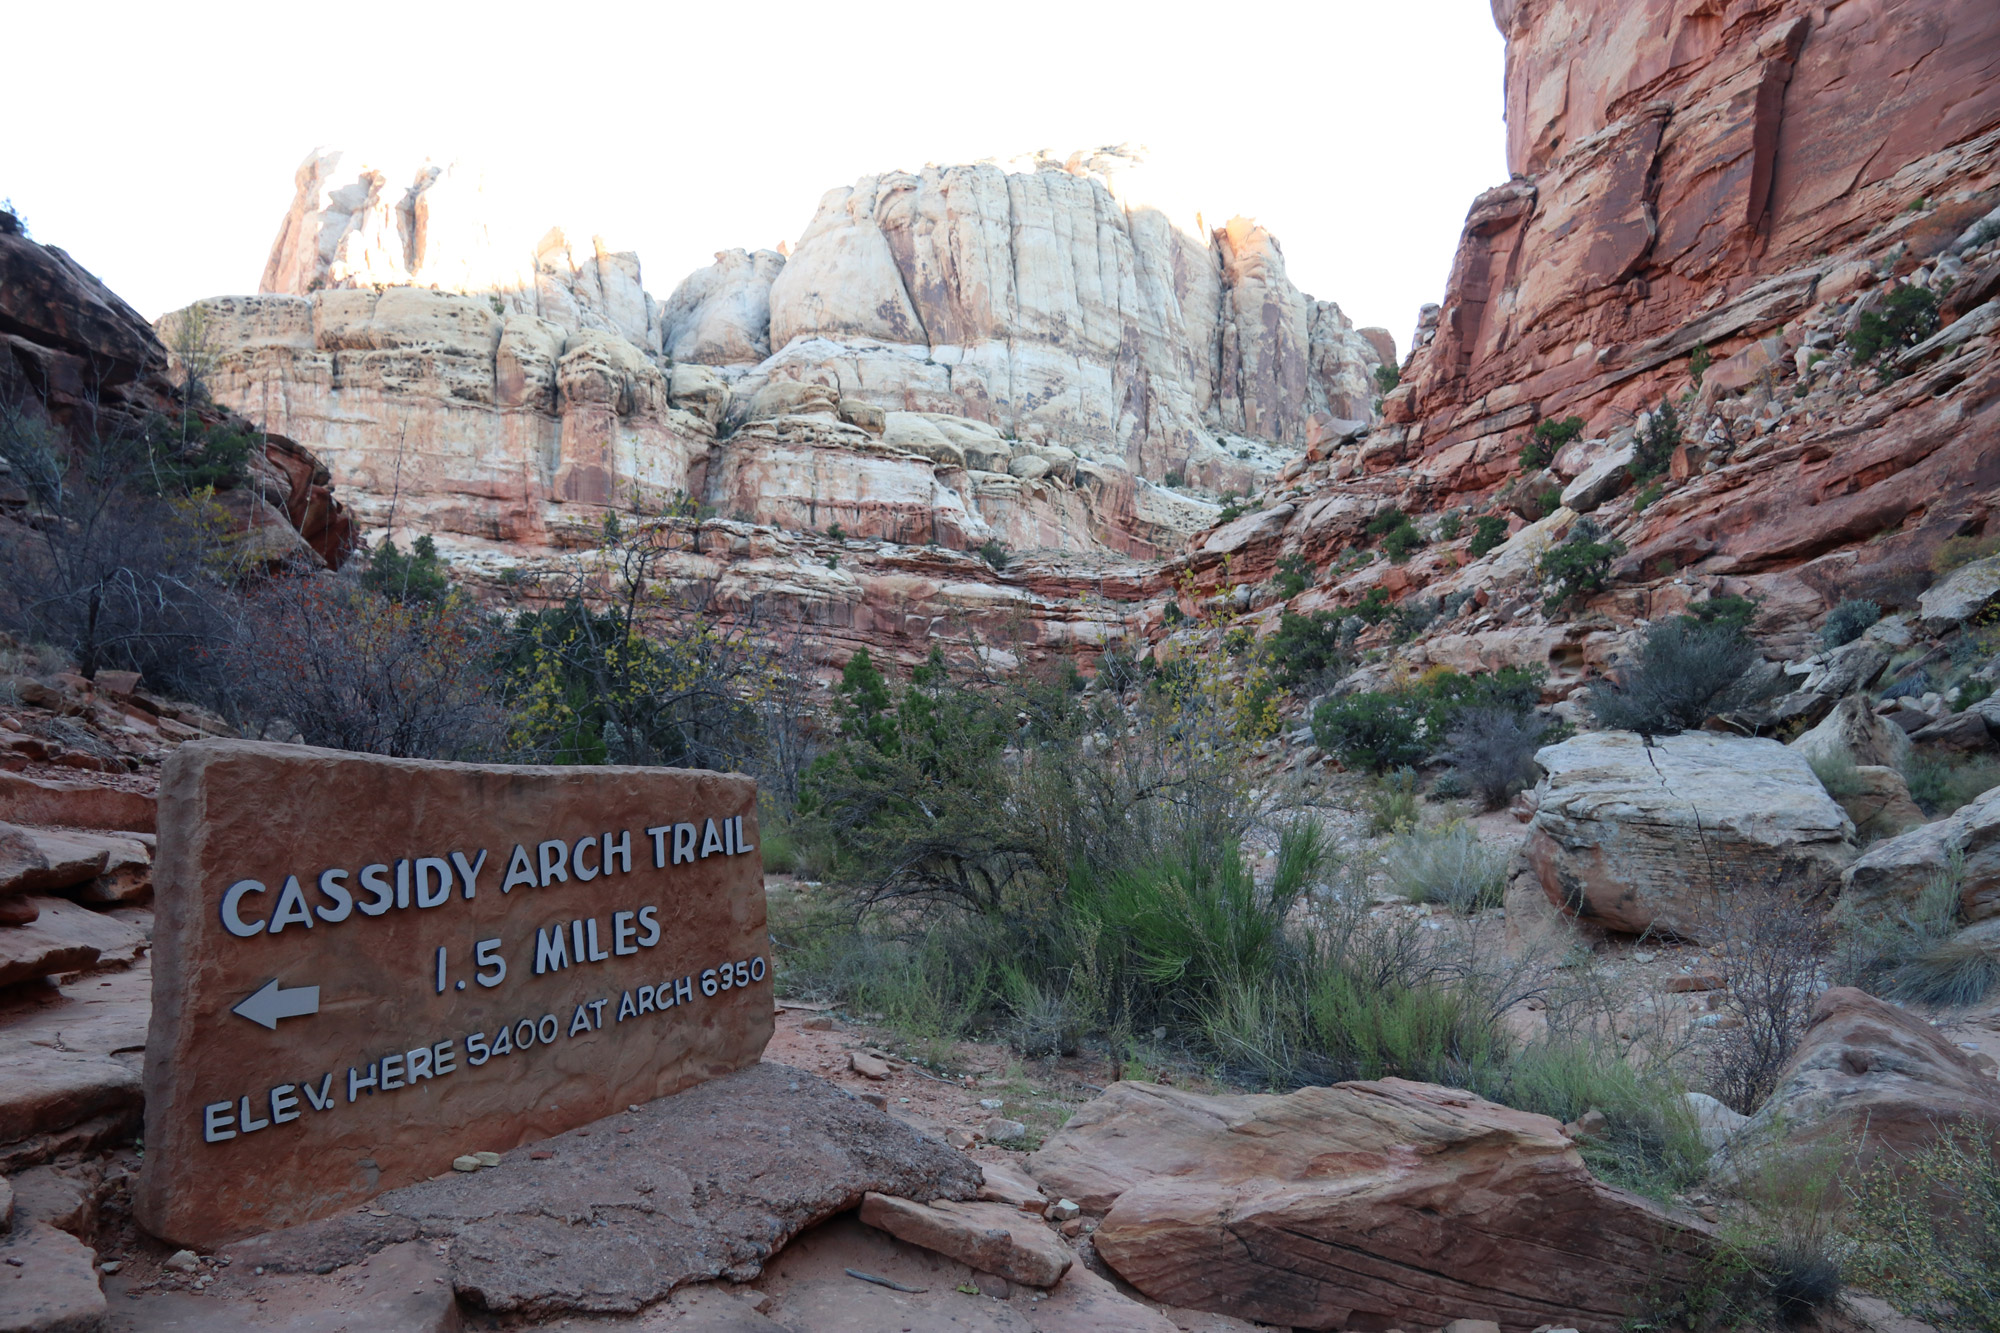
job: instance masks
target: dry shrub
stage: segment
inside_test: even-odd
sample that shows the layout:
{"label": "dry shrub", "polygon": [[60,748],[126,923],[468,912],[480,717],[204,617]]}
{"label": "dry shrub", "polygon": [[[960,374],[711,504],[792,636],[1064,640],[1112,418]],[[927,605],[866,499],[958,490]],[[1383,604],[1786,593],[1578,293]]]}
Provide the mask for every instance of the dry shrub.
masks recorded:
{"label": "dry shrub", "polygon": [[1753,1114],[1775,1089],[1781,1069],[1795,1051],[1821,986],[1821,965],[1833,942],[1822,897],[1792,876],[1779,875],[1763,883],[1750,883],[1716,895],[1701,923],[1702,937],[1721,945],[1717,963],[1725,985],[1724,1011],[1742,1020],[1740,1025],[1722,1030],[1708,1053],[1708,1081],[1713,1094],[1740,1114]]}

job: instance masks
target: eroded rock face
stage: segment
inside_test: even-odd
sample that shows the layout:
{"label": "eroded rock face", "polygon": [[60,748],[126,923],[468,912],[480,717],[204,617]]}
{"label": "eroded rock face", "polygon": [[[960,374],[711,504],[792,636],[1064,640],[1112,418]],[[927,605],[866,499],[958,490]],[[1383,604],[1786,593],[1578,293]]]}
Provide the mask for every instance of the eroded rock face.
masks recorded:
{"label": "eroded rock face", "polygon": [[1705,1227],[1594,1179],[1556,1121],[1498,1106],[1461,1091],[1392,1079],[1305,1089],[1286,1096],[1208,1097],[1149,1084],[1119,1083],[1079,1111],[1027,1164],[1045,1188],[1105,1214],[1094,1239],[1104,1260],[1148,1297],[1174,1305],[1300,1328],[1436,1327],[1458,1318],[1488,1318],[1513,1333],[1554,1322],[1596,1333],[1618,1329],[1650,1282],[1673,1283],[1707,1246]]}
{"label": "eroded rock face", "polygon": [[1961,870],[1960,915],[1972,924],[2000,916],[2000,788],[1995,788],[1949,816],[1919,826],[1869,847],[1842,875],[1842,903],[1868,918],[1911,904],[1939,877]]}
{"label": "eroded rock face", "polygon": [[1837,986],[1820,995],[1810,1023],[1770,1099],[1732,1137],[1722,1174],[1740,1173],[1769,1152],[1799,1159],[1821,1151],[1836,1154],[1842,1167],[1863,1167],[1886,1152],[1899,1157],[1923,1150],[1942,1129],[1963,1125],[1988,1136],[2000,1128],[2000,1084],[1921,1018],[1857,989]]}
{"label": "eroded rock face", "polygon": [[1536,758],[1548,774],[1536,791],[1536,812],[1524,853],[1549,900],[1583,921],[1621,932],[1659,931],[1698,940],[1718,894],[1788,883],[1807,893],[1832,887],[1853,856],[1853,825],[1814,775],[1804,756],[1774,741],[1697,732],[1656,739],[1652,746],[1633,732],[1593,732],[1541,750]]}

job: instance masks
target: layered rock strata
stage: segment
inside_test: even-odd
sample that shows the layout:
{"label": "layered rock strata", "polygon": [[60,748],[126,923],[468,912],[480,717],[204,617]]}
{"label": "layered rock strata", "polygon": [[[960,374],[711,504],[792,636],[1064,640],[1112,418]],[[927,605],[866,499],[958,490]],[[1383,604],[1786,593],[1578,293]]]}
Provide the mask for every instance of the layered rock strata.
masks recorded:
{"label": "layered rock strata", "polygon": [[[599,528],[605,509],[711,513],[755,527],[962,550],[988,545],[1061,555],[1079,571],[1173,554],[1216,517],[1216,493],[1247,490],[1315,442],[1353,432],[1371,417],[1374,369],[1395,350],[1382,330],[1355,330],[1338,309],[1293,287],[1275,237],[1242,217],[1199,237],[1117,193],[1134,155],[1109,151],[1011,170],[992,163],[874,176],[828,194],[792,253],[725,251],[660,302],[645,293],[635,255],[546,234],[523,262],[489,221],[480,180],[459,168],[382,169],[319,152],[305,161],[257,296],[213,298],[169,319],[198,318],[215,344],[215,395],[271,429],[308,442],[335,464],[368,527],[435,534],[454,559],[494,565],[533,562]],[[853,599],[836,595],[810,618],[835,623],[867,614]],[[1019,595],[989,570],[961,572],[1002,602]],[[761,587],[782,599],[813,577],[800,567]]]}

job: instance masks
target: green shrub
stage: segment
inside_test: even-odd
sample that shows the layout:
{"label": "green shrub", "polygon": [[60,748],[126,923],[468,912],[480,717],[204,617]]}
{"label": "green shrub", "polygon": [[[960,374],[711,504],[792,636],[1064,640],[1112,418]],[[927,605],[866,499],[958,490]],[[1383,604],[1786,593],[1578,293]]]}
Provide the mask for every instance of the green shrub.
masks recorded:
{"label": "green shrub", "polygon": [[1246,505],[1234,491],[1224,493],[1221,497],[1222,508],[1217,520],[1221,525],[1235,521],[1248,511]]}
{"label": "green shrub", "polygon": [[844,542],[848,535],[838,521],[828,525],[825,534],[828,539],[837,542]]}
{"label": "green shrub", "polygon": [[1338,755],[1347,766],[1380,773],[1394,767],[1416,765],[1424,760],[1427,751],[1420,738],[1421,717],[1398,696],[1376,692],[1366,692],[1322,702],[1310,720],[1314,741],[1322,749]]}
{"label": "green shrub", "polygon": [[1828,615],[1818,636],[1823,648],[1832,649],[1854,641],[1881,619],[1881,609],[1875,602],[1862,599],[1850,599],[1840,602]]}
{"label": "green shrub", "polygon": [[1504,543],[1507,539],[1508,520],[1502,515],[1482,515],[1475,518],[1475,530],[1469,546],[1469,553],[1475,558],[1481,557]]}
{"label": "green shrub", "polygon": [[1538,568],[1549,591],[1544,600],[1545,609],[1552,613],[1576,596],[1601,591],[1609,585],[1612,562],[1625,551],[1623,543],[1607,538],[1592,520],[1583,517],[1577,521],[1563,541],[1548,549],[1541,558]]}
{"label": "green shrub", "polygon": [[1273,582],[1280,596],[1288,600],[1301,594],[1311,585],[1316,572],[1312,564],[1299,555],[1291,554],[1279,558]]}
{"label": "green shrub", "polygon": [[1449,541],[1457,539],[1461,533],[1463,524],[1463,517],[1459,510],[1450,510],[1439,519],[1435,532],[1440,540]]}
{"label": "green shrub", "polygon": [[1753,704],[1770,688],[1750,675],[1759,658],[1758,650],[1738,626],[1725,623],[1705,624],[1682,616],[1650,627],[1633,662],[1619,669],[1613,679],[1592,687],[1588,707],[1601,727],[1658,736],[1699,728],[1710,716]]}
{"label": "green shrub", "polygon": [[1660,498],[1664,491],[1664,484],[1656,479],[1635,494],[1633,504],[1634,514],[1641,513]]}
{"label": "green shrub", "polygon": [[1412,554],[1426,544],[1420,533],[1406,517],[1403,523],[1383,536],[1381,546],[1392,562],[1398,564],[1406,562]]}
{"label": "green shrub", "polygon": [[1371,785],[1367,797],[1369,812],[1369,829],[1372,834],[1403,833],[1416,829],[1420,820],[1420,807],[1418,799],[1418,775],[1413,768],[1401,767],[1378,777]]}
{"label": "green shrub", "polygon": [[1176,470],[1167,473],[1163,478],[1162,484],[1166,487],[1174,489],[1181,489],[1186,485],[1184,472]]}
{"label": "green shrub", "polygon": [[1324,611],[1301,615],[1288,611],[1281,614],[1279,628],[1267,645],[1268,660],[1279,683],[1288,689],[1297,690],[1318,683],[1334,672],[1345,669],[1351,660],[1352,636],[1342,632],[1343,616]]}
{"label": "green shrub", "polygon": [[1520,466],[1525,472],[1545,467],[1563,447],[1580,436],[1585,427],[1585,421],[1581,417],[1571,416],[1561,419],[1546,419],[1537,423],[1521,450],[1519,457]]}
{"label": "green shrub", "polygon": [[154,415],[144,426],[149,456],[143,469],[131,479],[141,493],[162,496],[188,496],[205,489],[228,490],[247,484],[249,477],[249,458],[264,447],[262,435],[254,430],[237,430],[222,424],[207,426],[186,412],[177,419]]}
{"label": "green shrub", "polygon": [[1732,626],[1746,633],[1755,615],[1758,603],[1753,599],[1732,594],[1689,603],[1685,615],[1702,625],[1717,624]]}
{"label": "green shrub", "polygon": [[1694,385],[1699,388],[1707,371],[1713,363],[1711,354],[1705,343],[1696,343],[1690,355],[1689,366],[1691,378]]}
{"label": "green shrub", "polygon": [[1975,677],[1967,679],[1959,685],[1955,703],[1956,708],[1961,711],[1971,708],[1992,697],[1995,688],[1993,680]]}
{"label": "green shrub", "polygon": [[1637,1066],[1624,1054],[1595,1040],[1570,1037],[1544,1040],[1524,1047],[1507,1063],[1463,1084],[1487,1098],[1569,1124],[1593,1109],[1606,1115],[1605,1131],[1582,1140],[1577,1147],[1594,1172],[1612,1182],[1661,1201],[1697,1185],[1706,1177],[1709,1155],[1680,1082],[1670,1068]]}
{"label": "green shrub", "polygon": [[978,554],[995,572],[1004,571],[1009,562],[1009,553],[1006,547],[996,539],[987,539],[977,549]]}
{"label": "green shrub", "polygon": [[1378,624],[1394,615],[1395,607],[1384,589],[1378,586],[1369,589],[1354,609],[1353,615],[1367,625]]}
{"label": "green shrub", "polygon": [[1634,483],[1642,483],[1666,471],[1673,453],[1683,442],[1682,426],[1677,412],[1671,402],[1664,400],[1649,414],[1645,428],[1637,437],[1635,455],[1627,470]]}
{"label": "green shrub", "polygon": [[1938,298],[1930,289],[1904,283],[1896,286],[1885,298],[1880,310],[1861,313],[1854,330],[1847,335],[1847,343],[1858,363],[1870,361],[1884,353],[1912,346],[1935,333],[1939,327]]}
{"label": "green shrub", "polygon": [[1942,1328],[2000,1331],[2000,1166],[1990,1134],[1970,1124],[1946,1129],[1926,1147],[1907,1156],[1884,1155],[1860,1180],[1851,1199],[1851,1228],[1858,1243],[1856,1267],[1899,1311]]}
{"label": "green shrub", "polygon": [[444,599],[451,591],[450,575],[429,534],[417,538],[409,555],[404,555],[397,547],[392,536],[385,536],[371,554],[368,566],[361,576],[362,587],[398,602],[435,603]]}
{"label": "green shrub", "polygon": [[1483,842],[1470,825],[1458,820],[1439,828],[1427,829],[1412,827],[1398,837],[1388,853],[1385,867],[1391,884],[1412,903],[1437,903],[1462,916],[1502,905],[1504,899],[1508,854]]}
{"label": "green shrub", "polygon": [[1379,392],[1385,395],[1396,389],[1400,382],[1400,369],[1392,364],[1383,364],[1374,368],[1372,375]]}

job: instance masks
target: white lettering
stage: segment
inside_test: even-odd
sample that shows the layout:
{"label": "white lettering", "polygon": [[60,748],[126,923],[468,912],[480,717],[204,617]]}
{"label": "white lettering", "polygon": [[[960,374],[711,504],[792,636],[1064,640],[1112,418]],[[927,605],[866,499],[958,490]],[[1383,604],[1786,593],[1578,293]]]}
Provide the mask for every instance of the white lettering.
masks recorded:
{"label": "white lettering", "polygon": [[674,825],[662,825],[645,829],[647,836],[652,838],[654,845],[655,868],[665,868],[667,864],[665,846],[665,835],[674,829]]}
{"label": "white lettering", "polygon": [[378,917],[386,913],[394,902],[394,891],[386,876],[389,867],[385,864],[378,863],[361,867],[359,883],[375,897],[371,903],[358,904],[358,909],[365,915]]}
{"label": "white lettering", "polygon": [[661,932],[657,920],[657,908],[649,905],[639,909],[638,917],[642,931],[638,943],[643,948],[653,947],[659,940]]}
{"label": "white lettering", "polygon": [[295,1085],[288,1084],[272,1088],[269,1094],[271,1120],[276,1123],[287,1123],[300,1117]]}
{"label": "white lettering", "polygon": [[539,882],[536,878],[532,862],[524,847],[518,843],[514,848],[510,861],[509,868],[502,887],[504,893],[508,893],[518,885],[525,885],[529,887],[540,887]]}
{"label": "white lettering", "polygon": [[[475,942],[475,960],[478,970],[474,978],[482,988],[491,988],[504,982],[507,969],[505,960],[500,953],[502,941],[498,937]],[[492,975],[487,974],[487,968],[495,969]]]}
{"label": "white lettering", "polygon": [[[550,971],[563,969],[570,966],[567,933],[559,923],[555,927],[542,929],[537,931],[535,975],[542,975]],[[494,984],[498,984],[499,978],[495,978]]]}
{"label": "white lettering", "polygon": [[696,858],[696,842],[699,831],[693,823],[678,823],[673,826],[673,863],[693,862]]}
{"label": "white lettering", "polygon": [[[475,1067],[482,1065],[494,1055],[483,1033],[473,1033],[466,1038],[468,1064]],[[503,1028],[501,1036],[504,1041],[505,1032]]]}
{"label": "white lettering", "polygon": [[594,917],[585,919],[586,931],[589,949],[588,956],[588,961],[595,963],[608,959],[611,955],[607,952],[600,949],[598,937],[598,922]]}
{"label": "white lettering", "polygon": [[377,1064],[372,1063],[367,1066],[368,1072],[366,1078],[357,1078],[356,1067],[350,1067],[348,1074],[348,1090],[347,1099],[350,1104],[357,1100],[359,1090],[366,1089],[372,1096],[378,1087]]}
{"label": "white lettering", "polygon": [[395,862],[395,904],[398,909],[408,909],[411,903],[410,888],[410,870],[411,862],[406,857]]}
{"label": "white lettering", "polygon": [[614,857],[622,863],[620,873],[627,874],[631,873],[631,832],[627,830],[621,834],[618,842],[614,843],[609,832],[604,833],[601,838],[602,848],[600,859],[604,873],[609,875]]}
{"label": "white lettering", "polygon": [[684,977],[674,982],[674,1003],[691,1002],[693,997],[693,977]]}
{"label": "white lettering", "polygon": [[588,882],[595,879],[602,869],[600,857],[600,864],[586,869],[583,860],[583,855],[586,849],[596,851],[597,841],[593,835],[577,839],[571,852],[570,861],[579,882]]}
{"label": "white lettering", "polygon": [[[717,994],[719,987],[718,975],[715,969],[710,968],[703,971],[700,975],[700,983],[703,996],[712,997]],[[385,1072],[385,1089],[386,1085],[386,1070]]]}
{"label": "white lettering", "polygon": [[592,1012],[595,1028],[602,1029],[602,1010],[608,1001],[604,998],[600,998],[587,1003]]}
{"label": "white lettering", "polygon": [[553,1042],[559,1033],[561,1025],[554,1014],[545,1014],[536,1024],[535,1028],[537,1039],[545,1044]]}
{"label": "white lettering", "polygon": [[319,906],[315,910],[320,919],[330,924],[345,920],[353,913],[353,896],[341,885],[348,877],[348,872],[343,869],[331,868],[322,872],[318,880],[318,889],[333,903],[333,907]]}
{"label": "white lettering", "polygon": [[457,851],[451,852],[451,858],[458,872],[464,898],[469,901],[475,897],[476,889],[476,878],[486,862],[488,854],[485,849],[480,849],[477,861],[468,862],[463,852]]}
{"label": "white lettering", "polygon": [[235,1138],[237,1132],[231,1127],[234,1123],[234,1103],[227,1101],[206,1105],[203,1110],[204,1124],[204,1141],[213,1143]]}
{"label": "white lettering", "polygon": [[244,1096],[240,1100],[237,1119],[241,1130],[246,1133],[269,1127],[269,1120],[253,1120],[250,1109],[250,1100],[248,1096]]}
{"label": "white lettering", "polygon": [[561,840],[549,840],[539,844],[541,886],[546,887],[556,881],[568,882],[568,865],[569,845]]}
{"label": "white lettering", "polygon": [[656,1011],[654,989],[649,986],[643,986],[639,988],[637,999],[637,1014],[643,1014]]}
{"label": "white lettering", "polygon": [[268,926],[264,921],[246,922],[240,917],[240,905],[244,896],[250,893],[263,893],[267,891],[266,885],[254,880],[241,880],[232,885],[224,895],[220,907],[221,919],[226,929],[235,937],[248,938],[263,933]]}
{"label": "white lettering", "polygon": [[385,1092],[395,1090],[405,1086],[403,1063],[403,1056],[399,1054],[390,1054],[380,1058],[380,1089]]}
{"label": "white lettering", "polygon": [[637,945],[630,942],[636,934],[636,928],[631,925],[634,915],[632,911],[620,911],[613,914],[613,953],[622,956],[636,954],[639,950]]}
{"label": "white lettering", "polygon": [[449,900],[453,882],[453,873],[450,864],[443,858],[425,857],[416,860],[415,881],[417,907],[421,909],[435,908]]}
{"label": "white lettering", "polygon": [[703,859],[713,854],[719,853],[724,850],[723,842],[713,819],[707,819],[704,825],[700,854]]}
{"label": "white lettering", "polygon": [[331,1091],[333,1073],[328,1072],[317,1089],[310,1083],[304,1084],[302,1089],[308,1100],[316,1111],[324,1111],[332,1105],[334,1100]]}
{"label": "white lettering", "polygon": [[272,934],[280,933],[286,924],[302,924],[308,928],[314,925],[312,914],[306,902],[303,890],[296,876],[288,876],[281,890],[277,906],[268,924],[268,932]]}
{"label": "white lettering", "polygon": [[623,1023],[628,1017],[636,1017],[638,1012],[631,992],[628,990],[621,993],[621,998],[615,1021]]}
{"label": "white lettering", "polygon": [[412,1085],[420,1078],[428,1079],[433,1076],[433,1057],[430,1047],[418,1047],[403,1054],[407,1069],[407,1082]]}
{"label": "white lettering", "polygon": [[437,1076],[444,1076],[454,1072],[456,1059],[455,1044],[452,1039],[446,1039],[433,1045],[432,1052],[434,1065]]}
{"label": "white lettering", "polygon": [[576,1008],[567,1035],[572,1037],[581,1032],[588,1033],[591,1029],[590,1017],[585,1005],[579,1004]]}
{"label": "white lettering", "polygon": [[747,842],[743,826],[743,816],[738,815],[733,818],[736,848],[738,852],[746,854],[757,850],[756,846]]}

